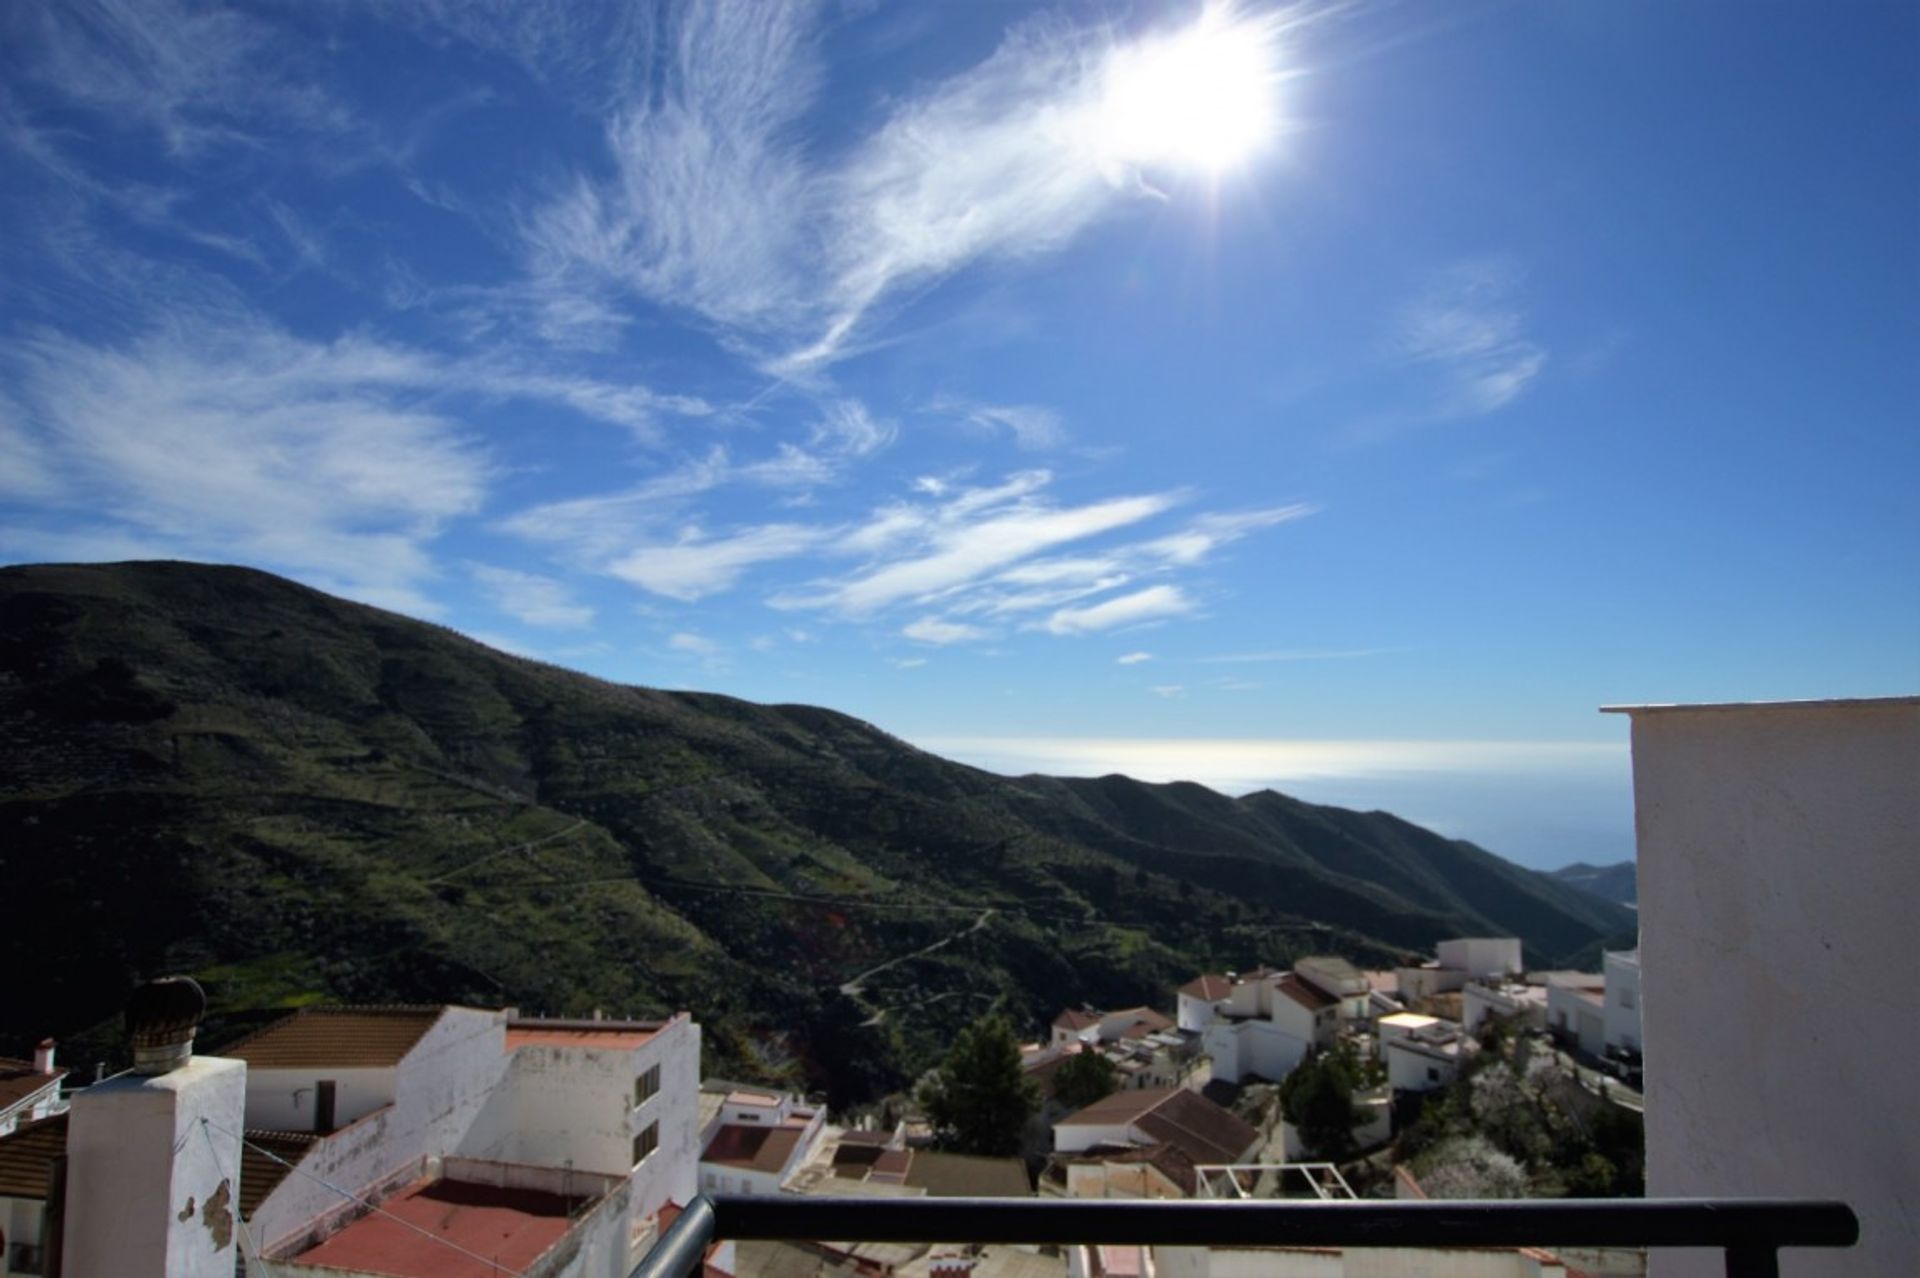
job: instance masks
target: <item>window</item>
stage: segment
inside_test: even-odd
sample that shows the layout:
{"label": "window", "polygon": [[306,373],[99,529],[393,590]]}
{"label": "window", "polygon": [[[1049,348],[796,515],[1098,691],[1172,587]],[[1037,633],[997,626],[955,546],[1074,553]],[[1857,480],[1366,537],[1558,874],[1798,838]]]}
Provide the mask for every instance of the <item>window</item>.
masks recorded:
{"label": "window", "polygon": [[1439,1082],[1440,1072],[1437,1067],[1427,1067],[1427,1077],[1429,1081]]}
{"label": "window", "polygon": [[655,1064],[636,1077],[634,1087],[634,1104],[636,1108],[658,1092],[660,1081],[660,1066]]}
{"label": "window", "polygon": [[633,1162],[636,1166],[642,1162],[658,1147],[658,1121],[650,1124],[633,1138]]}

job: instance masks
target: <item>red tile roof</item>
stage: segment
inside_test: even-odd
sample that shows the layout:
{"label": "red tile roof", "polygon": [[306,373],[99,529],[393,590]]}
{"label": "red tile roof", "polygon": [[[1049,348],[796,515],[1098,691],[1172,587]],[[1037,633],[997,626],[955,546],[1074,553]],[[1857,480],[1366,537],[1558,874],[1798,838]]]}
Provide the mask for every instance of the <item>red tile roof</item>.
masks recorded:
{"label": "red tile roof", "polygon": [[308,1007],[259,1031],[222,1050],[219,1055],[245,1060],[252,1069],[311,1068],[379,1068],[397,1065],[446,1011],[443,1005],[424,1006]]}
{"label": "red tile roof", "polygon": [[784,1168],[805,1131],[804,1127],[783,1125],[767,1127],[744,1124],[724,1124],[719,1128],[701,1156],[701,1161],[777,1174]]}
{"label": "red tile roof", "polygon": [[1236,1163],[1258,1139],[1258,1132],[1230,1112],[1183,1087],[1120,1091],[1062,1120],[1057,1126],[1134,1126],[1151,1138],[1175,1146],[1197,1163]]}
{"label": "red tile roof", "polygon": [[962,1155],[923,1150],[914,1152],[905,1176],[905,1185],[924,1189],[929,1197],[1031,1197],[1033,1192],[1022,1160],[1016,1157],[1000,1158]]}
{"label": "red tile roof", "polygon": [[1144,1163],[1152,1166],[1189,1196],[1196,1192],[1198,1180],[1195,1162],[1188,1154],[1170,1143],[1162,1142],[1149,1146],[1098,1146],[1068,1158],[1072,1162],[1128,1164]]}
{"label": "red tile roof", "polygon": [[1083,1010],[1067,1009],[1055,1017],[1052,1023],[1054,1027],[1077,1031],[1097,1024],[1101,1018],[1098,1014]]}
{"label": "red tile roof", "polygon": [[[442,1180],[432,1182],[420,1180],[380,1204],[383,1213],[366,1215],[293,1258],[297,1264],[410,1278],[495,1278],[521,1272],[569,1232],[571,1214],[584,1201],[544,1192]],[[443,1243],[448,1242],[489,1262],[463,1255]]]}
{"label": "red tile roof", "polygon": [[1339,999],[1323,992],[1292,973],[1288,973],[1275,984],[1276,991],[1284,994],[1297,1004],[1311,1011],[1317,1012],[1338,1006]]}
{"label": "red tile roof", "polygon": [[64,1113],[19,1125],[12,1133],[0,1138],[0,1196],[28,1199],[46,1199],[48,1174],[55,1160],[65,1153],[69,1117]]}
{"label": "red tile roof", "polygon": [[251,1219],[257,1208],[290,1172],[289,1164],[297,1164],[321,1137],[308,1133],[248,1130],[245,1134],[241,1157],[240,1205],[242,1218]]}
{"label": "red tile roof", "polygon": [[1179,993],[1195,998],[1207,1001],[1215,1001],[1227,997],[1233,985],[1222,975],[1209,973],[1201,975],[1180,988]]}
{"label": "red tile roof", "polygon": [[5,1111],[45,1088],[54,1085],[68,1073],[63,1067],[50,1074],[38,1072],[31,1061],[0,1057],[0,1111]]}

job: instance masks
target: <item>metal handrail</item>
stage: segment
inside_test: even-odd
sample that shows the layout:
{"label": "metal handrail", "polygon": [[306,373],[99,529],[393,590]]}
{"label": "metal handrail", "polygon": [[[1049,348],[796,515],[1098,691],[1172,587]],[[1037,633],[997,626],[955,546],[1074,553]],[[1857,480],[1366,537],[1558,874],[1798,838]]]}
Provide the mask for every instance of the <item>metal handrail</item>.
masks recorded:
{"label": "metal handrail", "polygon": [[1858,1240],[1858,1219],[1844,1202],[1767,1199],[1643,1199],[1383,1202],[1099,1201],[971,1198],[919,1199],[724,1195],[697,1197],[637,1267],[630,1278],[685,1278],[699,1270],[709,1245],[718,1240],[774,1240],[1216,1246],[1453,1247],[1661,1247],[1721,1249],[1729,1278],[1777,1278],[1779,1247],[1849,1247]]}

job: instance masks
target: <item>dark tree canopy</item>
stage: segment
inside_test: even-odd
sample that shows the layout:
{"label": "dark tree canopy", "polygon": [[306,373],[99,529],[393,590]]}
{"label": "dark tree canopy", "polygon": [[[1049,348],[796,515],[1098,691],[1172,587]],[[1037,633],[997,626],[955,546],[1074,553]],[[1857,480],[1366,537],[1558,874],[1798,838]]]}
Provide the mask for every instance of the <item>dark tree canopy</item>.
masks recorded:
{"label": "dark tree canopy", "polygon": [[1087,1048],[1065,1061],[1053,1075],[1053,1098],[1068,1109],[1080,1109],[1113,1093],[1118,1085],[1117,1069],[1110,1060],[1096,1051]]}
{"label": "dark tree canopy", "polygon": [[1307,1149],[1323,1157],[1342,1158],[1353,1152],[1352,1128],[1359,1116],[1351,1098],[1357,1081],[1356,1064],[1345,1051],[1323,1053],[1299,1065],[1281,1084],[1281,1104],[1284,1117],[1299,1130]]}
{"label": "dark tree canopy", "polygon": [[1024,1125],[1040,1106],[1036,1086],[1022,1073],[1018,1041],[1006,1017],[992,1013],[961,1030],[942,1064],[922,1084],[919,1097],[941,1148],[952,1152],[1005,1157],[1021,1152]]}

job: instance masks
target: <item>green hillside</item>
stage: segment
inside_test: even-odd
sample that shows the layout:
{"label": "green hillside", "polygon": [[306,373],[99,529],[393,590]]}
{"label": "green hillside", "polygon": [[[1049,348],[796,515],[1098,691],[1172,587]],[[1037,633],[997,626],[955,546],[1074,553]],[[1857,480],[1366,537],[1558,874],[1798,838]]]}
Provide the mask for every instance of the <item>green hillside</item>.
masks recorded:
{"label": "green hillside", "polygon": [[272,1010],[318,999],[461,1001],[567,1014],[697,1012],[720,1068],[833,1082],[839,1099],[866,1094],[925,1064],[959,1026],[997,1000],[1036,1020],[1065,1003],[1155,1001],[1200,967],[1279,963],[1316,949],[1382,962],[1451,934],[1519,934],[1533,963],[1552,964],[1633,929],[1631,912],[1387,815],[1312,806],[1267,791],[1235,800],[1193,785],[995,776],[917,751],[870,725],[827,710],[622,686],[496,652],[454,633],[241,568],[143,563],[0,568],[0,871],[15,921],[0,937],[12,989],[0,1013],[0,1053],[49,1033],[99,1054],[130,982],[169,970],[198,974],[215,1003],[209,1043]]}

